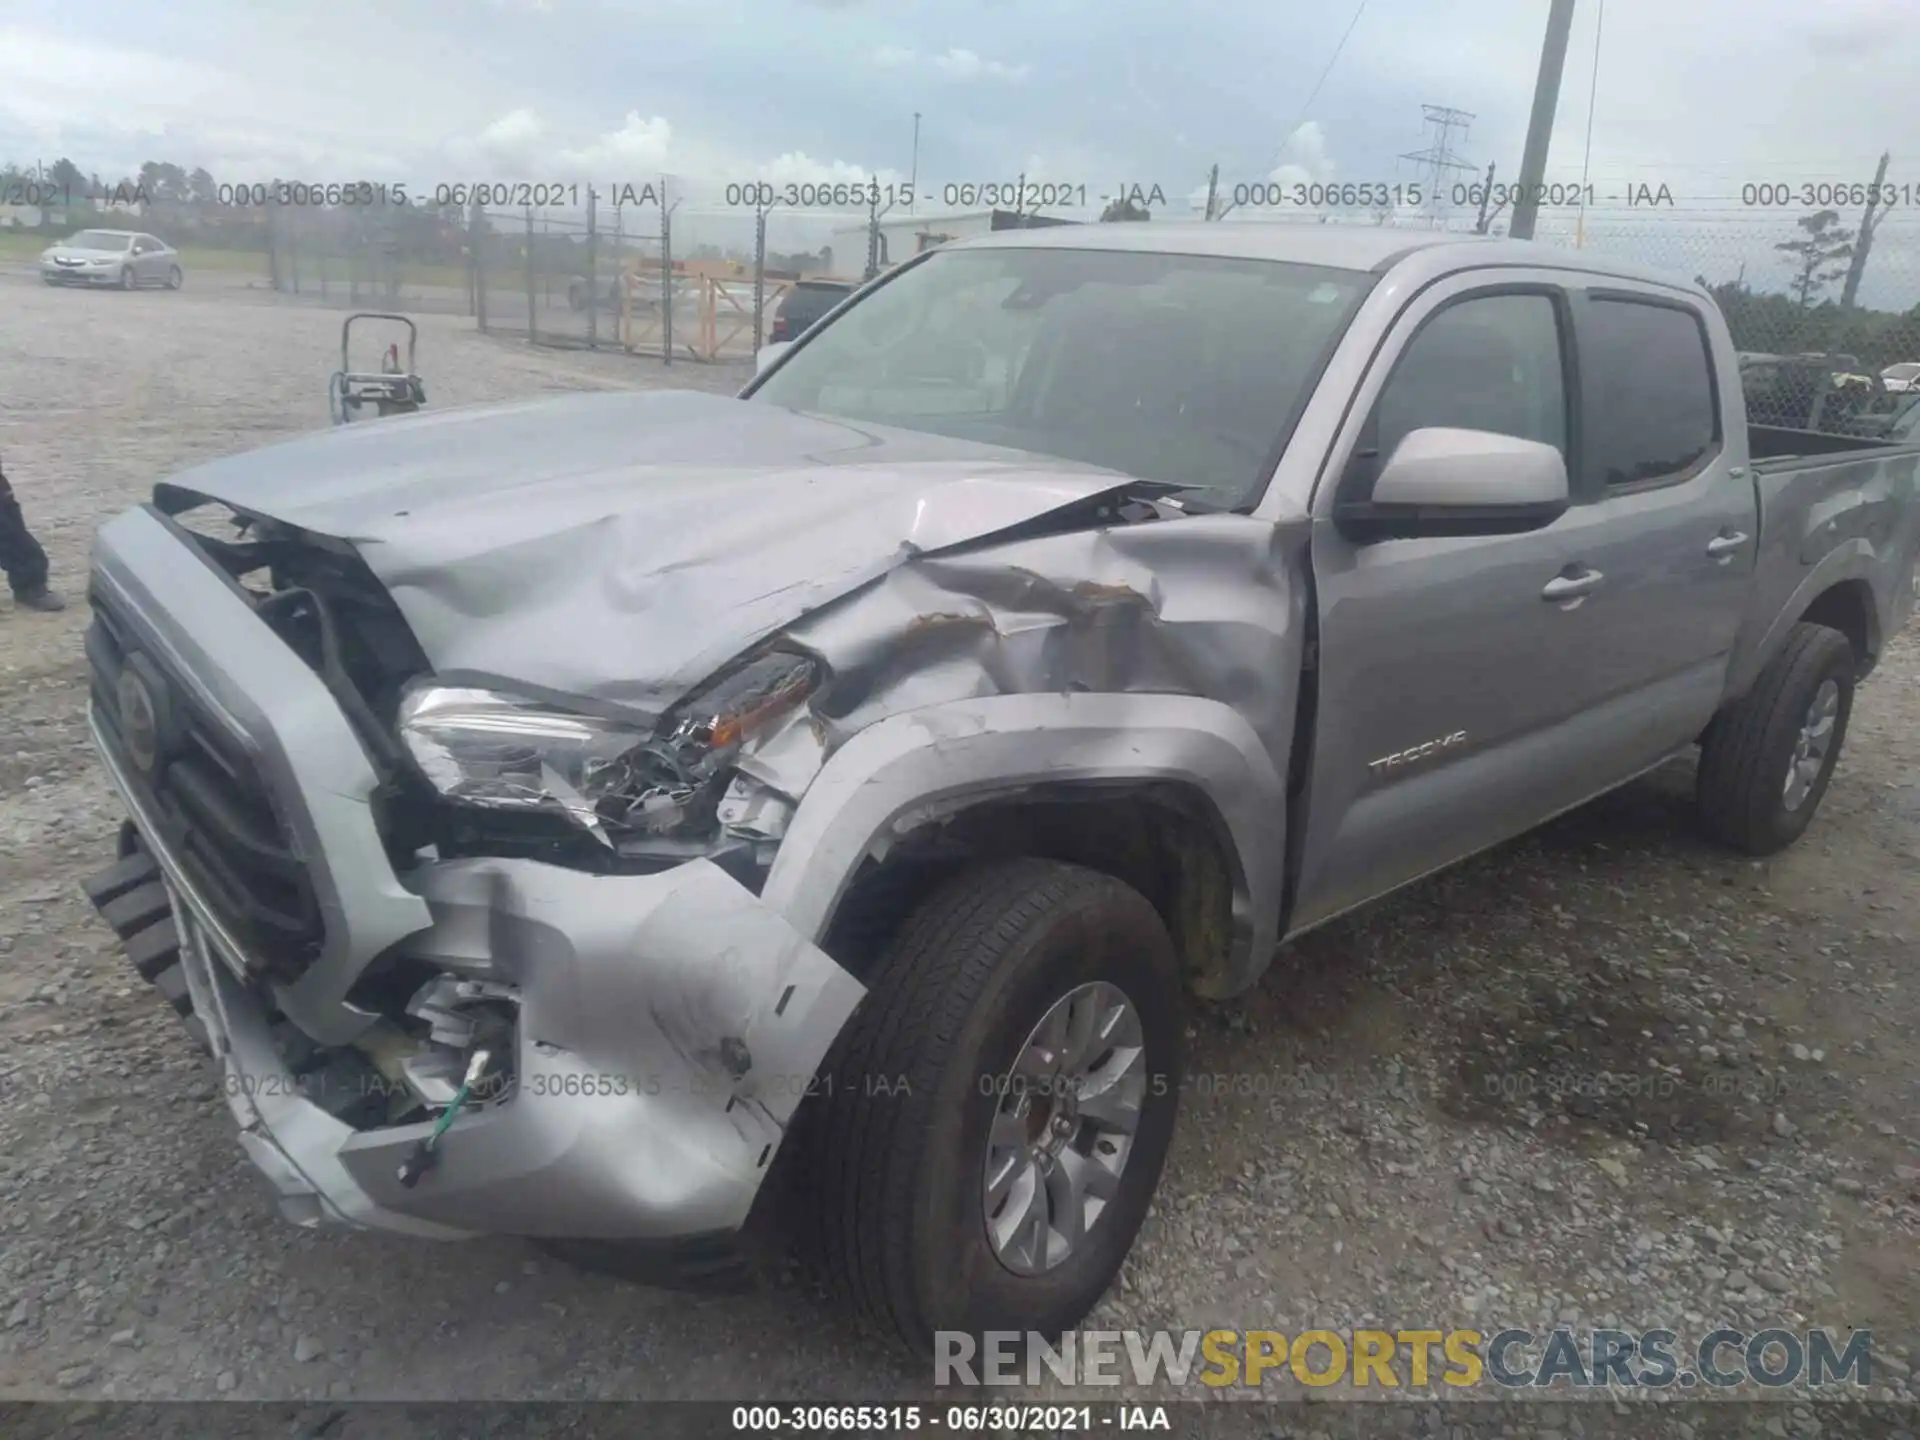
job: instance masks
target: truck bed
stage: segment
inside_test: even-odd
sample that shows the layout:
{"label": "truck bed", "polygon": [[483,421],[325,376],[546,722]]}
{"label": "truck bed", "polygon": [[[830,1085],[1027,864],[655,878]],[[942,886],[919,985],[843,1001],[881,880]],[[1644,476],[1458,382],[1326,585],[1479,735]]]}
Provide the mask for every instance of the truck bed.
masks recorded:
{"label": "truck bed", "polygon": [[1729,675],[1730,694],[1744,693],[1795,619],[1805,613],[1813,597],[1846,581],[1856,609],[1844,625],[1873,654],[1881,637],[1899,631],[1913,605],[1913,563],[1920,546],[1920,446],[1780,427],[1750,426],[1750,453],[1762,536],[1749,611]]}
{"label": "truck bed", "polygon": [[1768,472],[1801,467],[1803,463],[1839,458],[1861,459],[1915,452],[1915,447],[1887,441],[1841,434],[1767,425],[1749,425],[1748,430],[1750,456],[1757,470]]}

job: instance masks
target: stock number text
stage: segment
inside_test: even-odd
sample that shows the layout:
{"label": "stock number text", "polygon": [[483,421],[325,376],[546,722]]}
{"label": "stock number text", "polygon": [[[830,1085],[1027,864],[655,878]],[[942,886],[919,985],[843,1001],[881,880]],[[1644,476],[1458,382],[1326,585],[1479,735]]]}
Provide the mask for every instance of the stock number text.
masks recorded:
{"label": "stock number text", "polygon": [[777,207],[794,208],[832,208],[847,209],[863,206],[913,205],[916,188],[910,184],[893,184],[872,179],[865,181],[803,183],[743,182],[727,184],[722,200],[726,206],[765,209]]}
{"label": "stock number text", "polygon": [[1235,206],[1262,207],[1298,206],[1310,208],[1348,207],[1377,208],[1422,205],[1425,192],[1420,185],[1358,182],[1330,183],[1300,183],[1265,182],[1235,185],[1230,196]]}
{"label": "stock number text", "polygon": [[1741,204],[1750,207],[1793,206],[1811,208],[1866,205],[1870,202],[1877,207],[1920,204],[1920,185],[1858,182],[1750,182],[1741,187]]}

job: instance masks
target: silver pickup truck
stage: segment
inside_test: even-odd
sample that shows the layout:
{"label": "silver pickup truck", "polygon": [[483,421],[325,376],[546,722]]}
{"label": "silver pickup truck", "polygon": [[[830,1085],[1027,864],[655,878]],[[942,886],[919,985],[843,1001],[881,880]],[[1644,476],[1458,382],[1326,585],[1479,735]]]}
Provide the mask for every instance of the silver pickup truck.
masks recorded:
{"label": "silver pickup truck", "polygon": [[443,1237],[511,1233],[642,1274],[717,1280],[764,1243],[792,1244],[858,1314],[922,1350],[941,1332],[1072,1327],[1111,1283],[1147,1210],[1176,1123],[1186,999],[1244,992],[1283,940],[1518,833],[1698,746],[1699,819],[1711,836],[1754,855],[1787,846],[1809,825],[1838,760],[1857,686],[1912,608],[1920,450],[1747,425],[1727,326],[1700,289],[1588,254],[1436,232],[1153,223],[1016,232],[928,253],[871,284],[767,363],[742,395],[606,393],[419,415],[307,437],[177,474],[99,533],[91,581],[94,740],[132,819],[90,894],[139,967],[217,1058],[242,1144],[292,1217]]}

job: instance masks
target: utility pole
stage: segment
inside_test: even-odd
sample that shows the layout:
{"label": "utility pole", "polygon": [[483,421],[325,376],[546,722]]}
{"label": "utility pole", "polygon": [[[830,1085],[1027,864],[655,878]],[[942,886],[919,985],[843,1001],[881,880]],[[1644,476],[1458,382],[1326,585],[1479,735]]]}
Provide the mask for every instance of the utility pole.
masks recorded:
{"label": "utility pole", "polygon": [[1494,163],[1490,163],[1484,180],[1475,229],[1475,233],[1483,235],[1488,233],[1490,222],[1489,210],[1496,167]]}
{"label": "utility pole", "polygon": [[908,204],[909,214],[912,214],[917,203],[917,172],[920,132],[921,112],[915,112],[913,116],[913,140],[909,187],[909,200]]}
{"label": "utility pole", "polygon": [[1552,0],[1519,178],[1519,189],[1508,234],[1517,239],[1531,239],[1534,235],[1539,199],[1550,142],[1574,8],[1574,0]]}
{"label": "utility pole", "polygon": [[1882,193],[1891,154],[1884,152],[1880,157],[1872,185],[1869,191],[1862,220],[1856,237],[1840,303],[1842,309],[1854,309],[1858,289],[1863,278],[1865,266],[1873,235],[1878,223],[1875,215],[1877,203]]}
{"label": "utility pole", "polygon": [[1212,221],[1216,219],[1216,203],[1219,167],[1217,163],[1211,169],[1208,186],[1205,214],[1205,221]]}

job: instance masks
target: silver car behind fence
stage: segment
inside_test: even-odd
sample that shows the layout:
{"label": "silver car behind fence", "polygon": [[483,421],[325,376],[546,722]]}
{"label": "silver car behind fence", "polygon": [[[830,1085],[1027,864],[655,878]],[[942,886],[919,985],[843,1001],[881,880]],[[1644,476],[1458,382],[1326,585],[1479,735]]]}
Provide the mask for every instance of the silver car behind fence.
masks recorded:
{"label": "silver car behind fence", "polygon": [[41,277],[47,285],[130,290],[144,288],[180,289],[184,282],[184,272],[178,252],[153,235],[142,232],[88,228],[42,251],[38,264]]}

